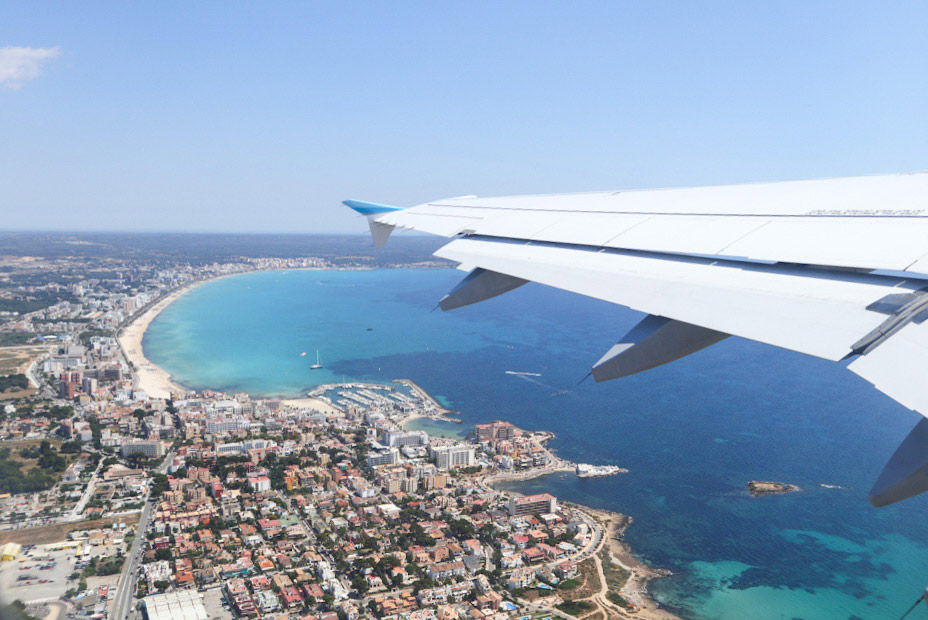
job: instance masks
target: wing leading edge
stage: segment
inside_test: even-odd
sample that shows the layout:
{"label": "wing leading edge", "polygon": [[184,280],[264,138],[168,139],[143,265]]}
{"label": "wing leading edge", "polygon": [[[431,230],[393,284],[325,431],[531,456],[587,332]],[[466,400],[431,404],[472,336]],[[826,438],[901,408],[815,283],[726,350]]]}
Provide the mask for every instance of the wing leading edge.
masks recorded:
{"label": "wing leading edge", "polygon": [[[835,361],[853,359],[850,369],[904,405],[928,417],[928,324],[928,218],[928,173],[733,186],[580,194],[446,199],[406,209],[356,201],[344,203],[367,217],[376,246],[382,245],[396,226],[453,238],[435,253],[471,273],[439,303],[444,311],[490,298],[532,281],[636,309],[649,315],[631,332],[622,338],[592,367],[596,381],[612,379],[663,364],[735,335]],[[928,423],[912,432],[889,462],[869,495],[873,505],[886,505],[928,490]]]}

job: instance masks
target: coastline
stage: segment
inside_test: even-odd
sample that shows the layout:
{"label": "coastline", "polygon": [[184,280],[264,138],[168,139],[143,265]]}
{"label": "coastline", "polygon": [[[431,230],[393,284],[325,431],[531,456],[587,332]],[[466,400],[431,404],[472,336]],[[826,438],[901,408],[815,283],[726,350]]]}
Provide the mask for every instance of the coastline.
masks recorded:
{"label": "coastline", "polygon": [[128,362],[132,367],[134,377],[133,385],[153,398],[169,399],[173,393],[184,393],[185,389],[172,381],[171,375],[148,360],[144,355],[143,346],[144,335],[152,321],[173,302],[199,285],[220,278],[203,279],[174,290],[163,296],[147,309],[118,331],[117,340]]}
{"label": "coastline", "polygon": [[577,504],[572,504],[598,521],[603,528],[603,536],[598,552],[593,556],[602,580],[603,570],[603,558],[607,559],[629,573],[626,584],[617,592],[627,600],[633,603],[638,608],[634,612],[617,606],[605,596],[606,590],[605,583],[601,592],[593,597],[605,612],[627,617],[645,618],[651,620],[679,620],[679,616],[659,606],[647,591],[648,584],[651,580],[671,575],[670,571],[650,567],[634,557],[630,547],[624,540],[625,531],[635,521],[631,516],[603,509],[595,509]]}
{"label": "coastline", "polygon": [[[624,539],[625,532],[635,520],[629,515],[604,509],[598,509],[565,500],[564,505],[572,508],[595,530],[599,530],[595,544],[580,555],[584,562],[592,561],[597,577],[598,588],[584,599],[595,605],[595,609],[585,614],[595,616],[597,612],[603,614],[605,618],[640,618],[648,620],[681,620],[679,616],[661,606],[648,591],[648,585],[652,580],[672,575],[669,570],[652,567],[635,558],[630,546]],[[555,474],[564,470],[564,466],[547,468],[539,468],[537,472],[521,477],[505,474],[493,476],[482,476],[476,481],[486,490],[510,497],[521,495],[516,491],[498,489],[492,484],[515,480],[521,481],[541,476]],[[607,573],[613,572],[617,568],[626,574],[624,584],[619,588],[610,588]],[[618,605],[607,596],[608,591],[616,593],[634,606],[629,608]],[[554,602],[547,607],[553,615]]]}
{"label": "coastline", "polygon": [[154,364],[144,356],[143,343],[144,335],[153,320],[172,303],[195,288],[207,283],[235,276],[273,271],[320,270],[308,267],[289,267],[278,269],[255,269],[219,275],[195,281],[173,290],[161,297],[143,312],[131,319],[129,323],[119,328],[116,338],[125,358],[132,367],[134,379],[133,385],[153,398],[169,399],[175,393],[181,394],[190,390],[174,382],[170,373]]}
{"label": "coastline", "polygon": [[[186,388],[174,382],[170,373],[154,364],[144,356],[143,343],[144,335],[153,320],[172,303],[198,286],[211,282],[235,276],[274,271],[315,271],[326,270],[313,267],[287,267],[279,269],[253,269],[235,273],[224,274],[195,281],[173,290],[160,298],[139,315],[131,319],[129,323],[119,328],[116,338],[125,358],[132,367],[134,379],[133,385],[153,398],[169,399],[175,393],[181,394],[187,392]],[[291,399],[291,406],[300,406],[307,399]],[[323,408],[332,406],[321,401],[317,401]]]}
{"label": "coastline", "polygon": [[[563,502],[585,516],[593,526],[601,529],[598,542],[588,555],[593,562],[599,578],[600,589],[588,598],[606,619],[616,617],[642,618],[650,620],[679,620],[678,616],[662,608],[646,589],[651,580],[672,575],[669,571],[649,566],[635,558],[630,546],[624,541],[625,532],[634,520],[631,516],[609,510],[593,508],[572,502]],[[516,491],[500,489],[493,485],[506,482],[521,482],[540,477],[575,471],[576,465],[557,456],[546,444],[555,436],[547,431],[535,431],[541,438],[541,444],[548,457],[548,465],[519,472],[506,472],[480,476],[477,483],[486,490],[508,496],[519,495]],[[604,565],[608,562],[627,572],[627,580],[616,592],[636,607],[632,610],[621,607],[605,596],[609,590]]]}

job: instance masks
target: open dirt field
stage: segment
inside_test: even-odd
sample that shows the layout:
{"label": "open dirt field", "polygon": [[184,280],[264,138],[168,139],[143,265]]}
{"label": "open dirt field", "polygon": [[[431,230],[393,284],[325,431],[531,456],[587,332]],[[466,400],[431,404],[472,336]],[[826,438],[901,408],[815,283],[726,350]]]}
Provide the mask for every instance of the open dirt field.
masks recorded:
{"label": "open dirt field", "polygon": [[0,349],[0,375],[20,373],[25,373],[29,365],[46,351],[47,347],[6,347]]}
{"label": "open dirt field", "polygon": [[98,528],[116,522],[123,522],[129,524],[134,524],[138,522],[139,514],[109,517],[91,521],[83,521],[71,523],[64,523],[12,530],[0,531],[0,545],[10,542],[16,542],[22,544],[44,544],[66,540],[69,532],[77,530]]}

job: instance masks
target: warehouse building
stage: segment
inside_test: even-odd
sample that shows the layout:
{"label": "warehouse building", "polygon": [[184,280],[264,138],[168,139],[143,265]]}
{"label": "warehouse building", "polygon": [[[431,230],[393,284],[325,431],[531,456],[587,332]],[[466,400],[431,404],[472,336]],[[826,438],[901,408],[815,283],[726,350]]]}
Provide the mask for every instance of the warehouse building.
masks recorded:
{"label": "warehouse building", "polygon": [[198,593],[190,590],[181,590],[173,592],[148,596],[142,600],[146,620],[208,620],[209,616]]}

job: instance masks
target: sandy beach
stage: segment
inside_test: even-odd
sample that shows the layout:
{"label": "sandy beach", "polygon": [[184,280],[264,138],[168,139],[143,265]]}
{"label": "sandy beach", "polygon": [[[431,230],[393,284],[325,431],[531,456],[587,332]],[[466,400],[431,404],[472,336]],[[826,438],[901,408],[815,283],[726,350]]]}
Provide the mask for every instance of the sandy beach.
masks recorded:
{"label": "sandy beach", "polygon": [[142,344],[144,333],[156,316],[177,299],[187,292],[205,281],[199,281],[169,293],[137,317],[130,323],[121,329],[117,339],[128,361],[134,366],[135,376],[135,386],[144,391],[152,398],[170,398],[172,393],[181,393],[187,390],[172,382],[170,374],[150,362],[144,355]]}
{"label": "sandy beach", "polygon": [[318,398],[299,398],[295,399],[284,399],[279,402],[283,405],[299,409],[306,409],[315,410],[328,415],[337,415],[343,413],[339,408]]}

